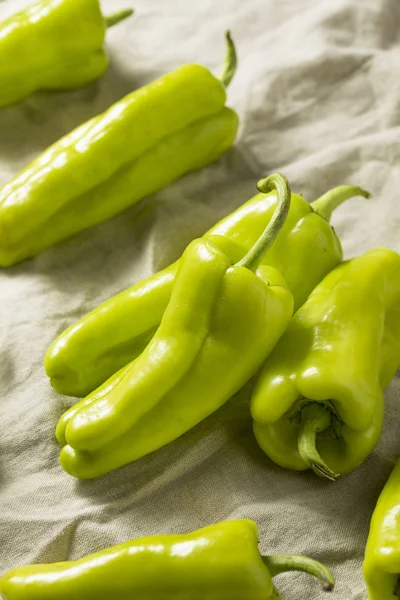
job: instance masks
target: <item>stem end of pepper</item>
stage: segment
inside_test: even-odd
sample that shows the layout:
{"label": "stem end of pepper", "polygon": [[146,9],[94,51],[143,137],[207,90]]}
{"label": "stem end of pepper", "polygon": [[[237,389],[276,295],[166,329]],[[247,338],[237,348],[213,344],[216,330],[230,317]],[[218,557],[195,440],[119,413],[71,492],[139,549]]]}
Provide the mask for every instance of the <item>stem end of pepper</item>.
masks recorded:
{"label": "stem end of pepper", "polygon": [[307,405],[302,409],[301,419],[302,423],[298,438],[298,449],[301,456],[304,461],[313,471],[318,476],[334,481],[341,475],[336,473],[324,462],[316,447],[316,438],[317,434],[325,430],[330,426],[331,420],[331,413],[329,409],[320,403],[315,402]]}
{"label": "stem end of pepper", "polygon": [[310,465],[310,466],[314,473],[320,477],[328,479],[331,481],[335,481],[340,475],[331,470],[322,460],[320,464],[315,462]]}
{"label": "stem end of pepper", "polygon": [[116,12],[110,15],[108,15],[104,16],[104,20],[105,22],[106,28],[109,28],[117,24],[123,20],[124,20],[130,16],[134,13],[134,9],[123,9],[121,10]]}
{"label": "stem end of pepper", "polygon": [[293,571],[304,572],[316,577],[319,581],[324,591],[329,592],[333,590],[335,585],[335,580],[330,570],[323,564],[309,557],[301,555],[275,555],[271,556],[263,556],[261,557],[264,563],[268,568],[272,578],[282,573]]}
{"label": "stem end of pepper", "polygon": [[231,82],[235,74],[237,67],[237,54],[235,45],[231,35],[231,33],[228,29],[225,33],[225,37],[227,49],[226,54],[223,70],[221,75],[219,79],[221,81],[225,88],[227,88]]}
{"label": "stem end of pepper", "polygon": [[267,251],[274,242],[283,226],[289,212],[291,200],[291,189],[288,181],[284,175],[280,173],[273,173],[268,176],[257,183],[257,187],[261,192],[266,193],[275,189],[277,192],[277,200],[275,210],[271,219],[263,233],[254,245],[236,266],[241,266],[249,269],[255,271],[259,265]]}
{"label": "stem end of pepper", "polygon": [[329,190],[319,198],[311,203],[311,207],[316,213],[329,222],[331,218],[333,211],[343,203],[348,200],[355,197],[360,196],[368,199],[372,197],[371,193],[357,186],[347,185],[341,185]]}

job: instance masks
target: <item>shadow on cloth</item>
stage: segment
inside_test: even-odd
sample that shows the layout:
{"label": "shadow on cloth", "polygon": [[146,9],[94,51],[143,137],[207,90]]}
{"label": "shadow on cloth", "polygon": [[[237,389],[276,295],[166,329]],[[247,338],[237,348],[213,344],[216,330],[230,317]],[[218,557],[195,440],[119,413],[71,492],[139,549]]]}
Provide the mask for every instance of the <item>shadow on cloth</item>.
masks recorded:
{"label": "shadow on cloth", "polygon": [[[160,192],[147,198],[108,221],[79,233],[30,259],[8,270],[9,274],[40,275],[47,277],[57,289],[73,294],[86,289],[89,297],[85,296],[85,303],[93,297],[93,308],[100,303],[96,299],[103,290],[106,279],[110,285],[114,285],[112,295],[127,288],[170,264],[180,256],[189,242],[200,236],[223,217],[248,200],[256,189],[254,179],[238,182],[227,182],[226,169],[229,162],[237,162],[237,155],[233,147],[225,157],[210,167],[187,175]],[[208,169],[214,169],[214,174],[224,181],[199,190]],[[216,171],[226,171],[220,174]]]}
{"label": "shadow on cloth", "polygon": [[[156,451],[138,460],[97,479],[88,481],[76,480],[76,493],[93,500],[94,504],[111,502],[109,509],[113,510],[111,500],[119,499],[119,508],[117,512],[120,512],[122,498],[126,497],[129,506],[133,493],[136,501],[144,500],[152,495],[154,491],[186,478],[189,471],[201,469],[222,447],[227,448],[237,445],[242,436],[251,437],[251,420],[245,406],[251,390],[248,383],[234,398],[213,414],[180,437]],[[218,439],[210,445],[210,439],[215,437]]]}
{"label": "shadow on cloth", "polygon": [[0,129],[2,133],[0,140],[0,158],[4,156],[15,169],[15,174],[38,155],[44,151],[55,142],[88,120],[100,114],[122,98],[142,85],[135,75],[124,72],[112,59],[108,71],[99,79],[79,89],[67,91],[39,93],[30,97],[18,104],[0,110]]}

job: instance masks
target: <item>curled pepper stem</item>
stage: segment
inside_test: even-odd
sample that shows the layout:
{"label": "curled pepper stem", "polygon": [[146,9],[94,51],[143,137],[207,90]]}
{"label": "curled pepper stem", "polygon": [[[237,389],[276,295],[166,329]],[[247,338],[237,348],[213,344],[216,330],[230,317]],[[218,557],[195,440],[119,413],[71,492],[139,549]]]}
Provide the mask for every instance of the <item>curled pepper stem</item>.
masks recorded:
{"label": "curled pepper stem", "polygon": [[227,48],[223,70],[221,75],[219,79],[226,89],[228,87],[234,76],[237,68],[237,55],[235,45],[232,38],[229,29],[225,34]]}
{"label": "curled pepper stem", "polygon": [[345,185],[339,186],[327,191],[323,196],[311,203],[312,209],[324,219],[329,222],[334,210],[347,200],[357,196],[361,196],[368,199],[372,195],[367,191],[357,186]]}
{"label": "curled pepper stem", "polygon": [[117,24],[130,16],[134,13],[133,9],[124,9],[119,11],[118,11],[109,15],[104,16],[104,19],[106,27],[109,28]]}
{"label": "curled pepper stem", "polygon": [[237,263],[237,266],[245,267],[251,270],[255,271],[259,265],[264,255],[274,242],[284,224],[290,208],[291,196],[291,188],[285,176],[279,173],[274,173],[263,179],[257,183],[257,187],[260,192],[267,193],[276,188],[277,194],[277,199],[275,211],[264,232],[242,260]]}
{"label": "curled pepper stem", "polygon": [[321,563],[305,556],[299,555],[284,555],[262,556],[263,561],[267,567],[272,577],[274,577],[282,573],[292,571],[299,571],[307,573],[318,578],[324,591],[332,591],[335,584],[334,578],[330,570]]}
{"label": "curled pepper stem", "polygon": [[322,459],[316,447],[316,442],[317,434],[327,429],[331,423],[331,412],[327,407],[319,403],[315,402],[307,405],[302,409],[301,417],[302,421],[301,427],[298,438],[298,449],[301,456],[304,461],[317,475],[334,481],[339,475],[334,472]]}

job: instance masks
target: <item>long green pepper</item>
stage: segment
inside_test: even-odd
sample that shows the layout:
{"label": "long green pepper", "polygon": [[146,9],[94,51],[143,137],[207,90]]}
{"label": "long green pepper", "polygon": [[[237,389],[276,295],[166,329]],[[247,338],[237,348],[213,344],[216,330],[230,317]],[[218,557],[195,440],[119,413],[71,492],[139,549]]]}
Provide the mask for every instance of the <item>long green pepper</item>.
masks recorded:
{"label": "long green pepper", "polygon": [[41,0],[0,23],[0,108],[16,103],[38,91],[65,90],[83,86],[100,77],[107,69],[109,61],[104,45],[106,29],[132,14],[129,8],[103,18],[98,0]]}
{"label": "long green pepper", "polygon": [[305,572],[320,579],[323,590],[330,591],[334,588],[334,579],[330,571],[322,564],[305,556],[297,555],[282,555],[262,556],[258,549],[258,534],[256,524],[249,520],[226,521],[185,535],[160,535],[137,539],[102,551],[75,561],[43,565],[33,565],[17,568],[4,575],[0,580],[0,592],[4,600],[125,600],[136,598],[143,600],[279,600],[281,596],[271,580],[283,572],[296,571]]}
{"label": "long green pepper", "polygon": [[0,266],[9,266],[31,256],[78,232],[109,219],[145,197],[159,190],[189,171],[203,167],[219,158],[231,145],[236,137],[238,122],[236,113],[225,106],[226,98],[225,87],[232,77],[236,63],[235,49],[228,32],[226,65],[220,80],[213,76],[208,69],[199,65],[185,65],[127,96],[104,113],[84,124],[55,144],[0,190]]}
{"label": "long green pepper", "polygon": [[261,183],[267,188],[276,186],[279,200],[273,217],[258,241],[245,257],[235,264],[213,243],[212,238],[195,240],[187,248],[181,260],[169,302],[155,336],[139,357],[114,376],[99,389],[74,406],[61,417],[56,433],[62,448],[60,459],[61,465],[69,474],[82,479],[94,478],[135,460],[163,446],[183,434],[219,408],[251,378],[274,347],[287,325],[293,312],[293,298],[282,277],[274,268],[259,264],[264,252],[274,241],[286,218],[290,203],[290,187],[283,175],[273,174]]}

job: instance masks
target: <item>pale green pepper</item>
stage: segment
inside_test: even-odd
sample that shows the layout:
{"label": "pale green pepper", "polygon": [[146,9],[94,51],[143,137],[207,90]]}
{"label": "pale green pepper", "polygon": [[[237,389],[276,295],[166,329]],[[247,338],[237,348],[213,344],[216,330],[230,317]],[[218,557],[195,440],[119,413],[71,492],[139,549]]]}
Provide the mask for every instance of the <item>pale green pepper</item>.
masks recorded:
{"label": "pale green pepper", "polygon": [[290,205],[290,187],[282,175],[274,174],[261,182],[266,192],[270,187],[278,188],[278,201],[274,216],[257,242],[242,259],[235,263],[210,239],[193,241],[183,254],[170,299],[156,334],[140,356],[93,393],[70,409],[59,421],[56,436],[63,447],[60,456],[61,465],[69,474],[83,479],[96,477],[142,457],[177,438],[222,406],[251,378],[274,347],[287,325],[293,312],[293,298],[279,272],[260,263],[265,250],[271,246],[284,222]]}
{"label": "pale green pepper", "polygon": [[132,14],[132,10],[123,10],[103,18],[98,0],[41,0],[0,23],[0,108],[13,104],[38,91],[65,90],[80,87],[100,77],[107,69],[109,61],[104,45],[106,29]]}
{"label": "pale green pepper", "polygon": [[272,460],[283,467],[295,470],[312,469],[317,475],[332,479],[351,472],[360,466],[379,441],[384,413],[384,400],[383,391],[394,375],[400,363],[400,255],[389,248],[377,248],[351,260],[344,262],[329,273],[313,291],[305,303],[297,312],[259,375],[251,403],[251,411],[254,421],[254,431],[259,445]]}
{"label": "pale green pepper", "polygon": [[368,589],[369,600],[399,600],[400,596],[400,459],[396,465],[379,498],[371,520],[370,530],[366,548],[363,569]]}
{"label": "pale green pepper", "polygon": [[73,562],[66,562],[47,565],[33,565],[14,569],[0,578],[0,590],[3,600],[128,600],[136,598],[145,600],[280,600],[280,595],[272,581],[273,577],[288,571],[301,571],[317,577],[325,591],[331,591],[334,586],[334,579],[330,571],[322,564],[305,556],[295,555],[262,556],[258,549],[258,534],[256,524],[249,520],[238,520],[212,525],[185,535],[160,535],[137,539],[102,551]]}

